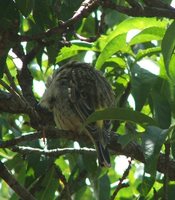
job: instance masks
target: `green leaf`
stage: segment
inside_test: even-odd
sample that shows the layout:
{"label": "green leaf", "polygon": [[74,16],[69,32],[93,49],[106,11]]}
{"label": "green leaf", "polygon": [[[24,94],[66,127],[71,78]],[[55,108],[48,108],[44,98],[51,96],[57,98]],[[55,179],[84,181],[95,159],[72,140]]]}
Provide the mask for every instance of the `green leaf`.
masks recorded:
{"label": "green leaf", "polygon": [[[136,29],[141,30],[150,27],[155,27],[151,29],[148,29],[150,33],[152,29],[152,34],[156,32],[155,29],[157,30],[156,27],[161,28],[162,31],[165,27],[167,23],[167,20],[164,20],[160,21],[155,18],[131,18],[126,20],[117,26],[117,28],[108,35],[105,39],[105,45],[100,55],[97,60],[96,67],[98,69],[100,69],[103,64],[106,60],[107,59],[119,50],[125,52],[130,53],[132,54],[129,47],[126,43],[126,37],[129,30]],[[144,39],[145,41],[145,37],[142,37],[142,41]],[[160,36],[159,34],[159,38],[160,40]],[[99,42],[101,39],[100,37]]]}
{"label": "green leaf", "polygon": [[140,200],[145,200],[145,198],[148,194],[154,184],[155,180],[155,176],[152,176],[154,177],[147,175],[149,176],[143,176],[143,178],[142,182],[138,187],[138,191],[139,191],[141,195],[139,199]]}
{"label": "green leaf", "polygon": [[132,109],[120,108],[108,108],[103,110],[97,111],[91,114],[87,119],[84,125],[85,126],[90,123],[100,120],[117,120],[133,122],[139,124],[144,127],[148,125],[156,125],[155,121],[153,119],[146,115],[142,113],[136,111],[130,110]]}
{"label": "green leaf", "polygon": [[27,17],[29,15],[33,8],[34,4],[34,0],[15,0],[16,3],[18,8],[25,17]]}
{"label": "green leaf", "polygon": [[53,158],[49,158],[41,155],[37,153],[33,154],[31,154],[27,155],[28,167],[29,170],[30,168],[34,170],[35,179],[36,178],[37,178],[42,175],[44,175],[49,165],[51,165],[53,162]]}
{"label": "green leaf", "polygon": [[94,51],[98,50],[94,47],[93,47],[91,43],[79,41],[72,41],[71,44],[73,44],[69,47],[63,47],[56,58],[56,63],[58,63],[64,60],[72,57],[78,54],[79,51],[90,51],[90,50]]}
{"label": "green leaf", "polygon": [[175,20],[168,28],[162,41],[162,52],[164,60],[165,65],[167,72],[168,76],[170,74],[169,69],[169,65],[172,55],[174,51],[175,45],[175,36],[174,38],[175,32]]}
{"label": "green leaf", "polygon": [[83,163],[84,165],[86,170],[91,174],[94,176],[98,175],[97,174],[98,169],[96,161],[97,157],[97,156],[96,154],[89,156],[88,154],[84,154],[82,155]]}
{"label": "green leaf", "polygon": [[[170,185],[170,182],[167,187],[168,191],[167,189],[167,197],[168,195],[167,199],[169,200],[173,200],[175,195],[175,185],[173,181]],[[159,197],[159,199],[163,199],[162,198],[165,192],[163,191],[165,190],[163,185],[157,192],[157,197]]]}
{"label": "green leaf", "polygon": [[148,42],[154,40],[161,40],[164,35],[165,31],[165,29],[160,27],[149,27],[151,28],[147,28],[140,32],[140,33],[133,37],[129,43],[131,45],[137,44],[140,43]]}
{"label": "green leaf", "polygon": [[[87,174],[88,176],[88,173],[84,167],[84,165],[82,169],[80,166],[81,165],[74,165],[73,169],[71,170],[71,174],[69,176],[69,180],[68,178],[69,185],[73,185],[71,187],[72,192],[73,190],[76,195],[80,190],[80,194],[82,192],[86,192],[83,190],[86,188],[84,188],[86,185],[85,181],[86,177]],[[76,181],[76,185],[75,183]]]}
{"label": "green leaf", "polygon": [[64,12],[60,12],[60,17],[63,21],[68,19],[72,17],[75,11],[76,10],[78,9],[82,2],[82,0],[70,1],[72,0],[65,0],[61,1],[62,3],[61,7],[61,11],[66,11]]}
{"label": "green leaf", "polygon": [[131,133],[123,135],[120,136],[118,141],[122,146],[123,147],[124,147],[131,142],[141,137],[141,134],[136,134],[138,133],[130,134]]}
{"label": "green leaf", "polygon": [[170,93],[169,84],[166,80],[162,79],[159,78],[154,85],[151,92],[152,103],[153,103],[152,107],[154,115],[154,117],[159,127],[164,129],[169,128],[169,127],[171,123],[171,106],[169,101]]}
{"label": "green leaf", "polygon": [[[126,20],[127,16],[122,13],[118,12],[115,11],[117,10],[110,9],[106,9],[105,12],[105,23],[108,27],[109,25],[109,28],[112,28],[116,26],[116,24],[118,24],[123,21]],[[124,1],[123,1],[119,1],[121,2],[117,2],[121,5],[122,5],[122,2],[123,2],[123,6],[125,4]]]}
{"label": "green leaf", "polygon": [[[157,159],[158,159],[162,145],[163,145],[169,132],[169,130],[165,129],[161,129],[157,127],[151,126],[149,126],[146,130],[142,137],[142,146],[145,157],[146,163],[147,163],[145,167],[145,171],[146,173],[155,172],[156,168]],[[151,161],[153,162],[150,162]]]}
{"label": "green leaf", "polygon": [[108,176],[107,175],[106,173],[104,176],[103,176],[99,179],[98,180],[98,198],[96,199],[105,200],[110,199],[110,181]]}
{"label": "green leaf", "polygon": [[83,36],[86,37],[91,37],[91,36],[96,34],[95,31],[95,24],[96,22],[94,17],[91,16],[93,15],[89,15],[88,17],[83,19],[82,22],[81,26],[78,30],[78,33],[81,33],[79,34],[83,33]]}
{"label": "green leaf", "polygon": [[45,175],[43,180],[41,184],[40,185],[41,188],[43,189],[42,192],[37,193],[36,195],[37,199],[41,200],[50,199],[54,199],[56,190],[57,190],[58,186],[58,181],[56,177],[56,174],[54,166],[52,166],[47,172]]}
{"label": "green leaf", "polygon": [[175,66],[174,68],[175,64],[175,54],[172,54],[172,55],[169,65],[169,75],[172,81],[175,82]]}
{"label": "green leaf", "polygon": [[56,41],[54,44],[48,46],[47,49],[48,60],[49,66],[54,65],[56,61],[56,58],[59,50],[59,46]]}
{"label": "green leaf", "polygon": [[130,48],[129,47],[126,43],[126,34],[121,34],[123,35],[119,35],[108,42],[102,51],[97,60],[96,64],[96,68],[98,69],[102,68],[101,67],[108,58],[109,58],[114,54],[119,51],[128,52],[129,52]]}
{"label": "green leaf", "polygon": [[51,2],[50,2],[46,0],[41,0],[43,1],[35,1],[33,12],[33,17],[37,25],[39,25],[41,28],[46,29],[52,27],[54,27],[56,24],[56,20],[53,16],[52,10],[51,7]]}
{"label": "green leaf", "polygon": [[106,61],[104,65],[109,66],[111,66],[113,70],[113,68],[116,68],[116,66],[124,69],[126,68],[126,62],[124,61],[125,60],[119,57],[113,57],[107,60]]}
{"label": "green leaf", "polygon": [[129,18],[124,21],[117,26],[116,26],[115,30],[110,33],[108,37],[108,40],[110,40],[115,37],[119,35],[124,33],[128,33],[130,30],[134,30],[134,29],[138,30],[142,30],[147,28],[152,27],[166,28],[166,26],[169,21],[165,19],[164,20],[160,20],[156,18],[136,17],[138,18]]}
{"label": "green leaf", "polygon": [[55,162],[56,166],[58,166],[59,169],[63,172],[66,179],[68,179],[70,175],[70,170],[69,165],[66,161],[68,160],[65,160],[65,157],[61,156],[58,158],[57,158]]}
{"label": "green leaf", "polygon": [[94,196],[91,190],[91,187],[83,186],[84,187],[80,187],[78,191],[74,194],[74,200],[81,200],[83,196],[83,200],[96,200],[94,197]]}
{"label": "green leaf", "polygon": [[145,197],[148,194],[154,183],[156,174],[157,167],[157,163],[162,145],[164,144],[168,134],[169,134],[169,130],[164,130],[157,127],[151,126],[149,126],[146,130],[142,137],[142,146],[145,159],[145,164],[143,180],[141,186],[140,190],[141,194]]}
{"label": "green leaf", "polygon": [[138,61],[145,57],[153,55],[161,52],[161,48],[159,47],[152,47],[154,48],[141,49],[139,50],[136,56],[136,61]]}
{"label": "green leaf", "polygon": [[[16,10],[15,5],[13,1],[11,0],[8,0],[4,1],[0,1],[0,33],[3,30],[12,29],[14,33],[15,32],[16,32],[18,28],[19,18],[19,13],[17,9]],[[15,31],[14,30],[15,28]]]}
{"label": "green leaf", "polygon": [[140,111],[144,105],[154,84],[158,77],[148,71],[140,67],[136,64],[132,67],[131,72],[132,72],[131,83],[132,87],[131,91],[135,101],[136,109],[138,111]]}

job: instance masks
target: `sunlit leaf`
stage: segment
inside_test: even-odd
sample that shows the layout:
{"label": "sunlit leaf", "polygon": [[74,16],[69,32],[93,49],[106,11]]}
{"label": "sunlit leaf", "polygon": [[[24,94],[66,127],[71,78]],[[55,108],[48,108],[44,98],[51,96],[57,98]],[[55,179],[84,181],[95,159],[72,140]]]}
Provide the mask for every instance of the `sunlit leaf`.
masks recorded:
{"label": "sunlit leaf", "polygon": [[78,54],[79,51],[89,51],[91,50],[96,51],[96,48],[94,47],[93,46],[91,43],[78,41],[72,41],[71,43],[73,44],[69,47],[63,47],[58,55],[56,59],[56,62],[60,62],[64,60],[72,57]]}
{"label": "sunlit leaf", "polygon": [[136,60],[138,61],[145,57],[153,55],[161,52],[161,48],[159,47],[152,47],[154,48],[141,49],[139,50],[136,56]]}
{"label": "sunlit leaf", "polygon": [[119,35],[108,42],[102,51],[97,60],[96,64],[96,68],[99,69],[100,69],[102,65],[103,65],[105,61],[115,53],[119,51],[128,52],[130,51],[129,46],[127,46],[126,41],[126,34],[121,34],[123,35]]}
{"label": "sunlit leaf", "polygon": [[162,52],[164,59],[165,66],[168,74],[170,74],[169,69],[169,65],[172,55],[174,51],[175,45],[175,38],[171,36],[175,35],[175,20],[168,28],[162,41]]}
{"label": "sunlit leaf", "polygon": [[161,40],[164,35],[165,31],[165,29],[164,28],[156,27],[152,27],[145,29],[135,36],[133,37],[129,43],[130,45],[134,45],[135,44],[147,42],[155,40]]}
{"label": "sunlit leaf", "polygon": [[147,18],[141,17],[143,18],[138,17],[136,18],[129,18],[124,21],[117,26],[114,31],[111,32],[108,37],[108,40],[110,40],[115,37],[119,35],[124,33],[128,33],[131,30],[142,30],[150,27],[154,27],[165,28],[168,22],[168,20],[160,20],[156,18]]}

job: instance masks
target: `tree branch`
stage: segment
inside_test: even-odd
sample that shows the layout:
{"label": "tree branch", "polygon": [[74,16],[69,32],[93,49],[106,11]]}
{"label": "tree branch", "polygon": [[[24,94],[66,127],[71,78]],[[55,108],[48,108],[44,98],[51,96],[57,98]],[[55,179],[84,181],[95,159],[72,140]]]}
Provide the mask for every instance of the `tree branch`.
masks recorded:
{"label": "tree branch", "polygon": [[[63,35],[61,34],[68,32],[66,31],[70,31],[70,27],[74,26],[76,23],[86,17],[99,6],[101,6],[104,8],[108,8],[112,10],[116,10],[118,12],[125,14],[129,16],[138,17],[166,17],[171,19],[175,19],[175,9],[172,7],[158,0],[151,1],[149,0],[145,0],[145,6],[139,4],[137,1],[133,0],[127,0],[127,1],[131,7],[127,7],[118,5],[114,3],[110,0],[101,1],[97,0],[85,0],[81,5],[79,8],[71,18],[64,22],[60,23],[58,27],[55,27],[50,29],[46,32],[41,33],[38,35],[29,36],[23,35],[18,35],[18,41],[22,42],[23,41],[30,41],[34,40],[40,42],[44,42],[44,38],[47,38],[56,34],[59,35]],[[155,6],[151,5],[156,5],[156,8]]]}
{"label": "tree branch", "polygon": [[19,98],[18,94],[14,94],[13,92],[13,94],[0,90],[0,111],[3,112],[18,114],[19,113],[27,113],[26,111],[26,107],[27,105],[23,102],[19,101],[20,96]]}
{"label": "tree branch", "polygon": [[85,0],[81,5],[80,7],[71,18],[64,22],[60,23],[58,27],[57,27],[52,28],[46,32],[40,33],[39,35],[29,36],[24,36],[18,35],[18,40],[23,41],[29,41],[33,40],[40,41],[44,39],[45,37],[49,37],[54,35],[56,34],[61,35],[66,32],[70,30],[68,29],[73,26],[76,23],[81,20],[85,17],[89,15],[89,13],[90,13],[94,10],[99,6],[99,0]]}
{"label": "tree branch", "polygon": [[144,3],[149,6],[151,7],[155,7],[167,9],[174,9],[174,8],[165,3],[160,0],[144,0]]}
{"label": "tree branch", "polygon": [[23,66],[22,69],[18,70],[18,74],[17,76],[19,84],[21,87],[23,95],[29,104],[32,106],[36,105],[36,103],[37,103],[33,93],[33,77],[32,77],[30,72],[27,66],[28,64],[29,63],[23,62]]}
{"label": "tree branch", "polygon": [[103,5],[101,5],[105,8],[107,8],[118,11],[119,12],[125,14],[129,16],[138,17],[166,17],[171,19],[175,19],[175,9],[172,8],[170,9],[159,7],[158,8],[156,7],[145,6],[135,7],[128,8],[128,7],[118,5],[109,0],[110,1],[104,1]]}
{"label": "tree branch", "polygon": [[1,85],[12,94],[16,97],[17,97],[18,101],[22,102],[21,96],[10,86],[5,82],[1,79],[0,80],[0,85]]}
{"label": "tree branch", "polygon": [[[119,142],[119,137],[121,137],[117,134],[112,132],[111,135],[110,141],[109,148],[112,152],[114,154],[124,155],[128,157],[131,157],[143,163],[145,163],[145,161],[141,146],[136,143],[132,142],[123,148]],[[45,128],[45,132],[46,138],[64,138],[70,140],[81,142],[86,141],[86,142],[91,144],[91,142],[89,138],[85,135],[57,129],[52,127]],[[0,144],[0,148],[12,148],[16,145],[22,142],[35,140],[43,137],[43,136],[42,132],[37,132],[35,133],[29,134],[24,136],[24,135],[8,141],[1,142]],[[167,167],[168,169],[168,176],[170,180],[175,180],[175,161],[170,159]],[[157,165],[157,170],[162,173],[165,173],[165,169],[166,159],[164,154],[160,154]]]}
{"label": "tree branch", "polygon": [[35,199],[32,194],[31,194],[21,185],[19,183],[8,170],[2,162],[0,160],[0,176],[19,196],[21,198],[24,200],[35,200]]}
{"label": "tree branch", "polygon": [[[124,148],[123,149],[121,145],[118,141],[119,135],[115,134],[111,134],[111,140],[109,146],[110,149],[116,154],[120,154],[125,155],[129,157],[131,157],[139,161],[144,163],[145,162],[143,153],[140,146],[139,145],[135,143],[131,143]],[[2,91],[0,91],[0,109],[2,112],[17,113],[23,113],[28,114],[28,111],[25,106],[21,106],[21,105],[12,94]],[[85,141],[89,141],[88,137],[84,135],[80,135],[76,133],[68,132],[70,131],[59,130],[52,127],[47,127],[45,133],[46,131],[46,138],[65,138],[69,140],[80,141],[78,142]],[[42,131],[41,131],[39,132],[38,132],[19,137],[16,138],[8,141],[2,142],[1,140],[0,144],[0,148],[9,148],[14,146],[22,142],[35,140],[43,137]],[[168,176],[170,180],[175,180],[175,161],[173,160],[169,160],[168,167]],[[160,155],[157,167],[158,171],[162,172],[162,173],[166,172],[164,167],[166,162],[165,157],[165,155],[161,154]],[[49,120],[47,120],[47,124],[53,124],[53,122],[50,117],[46,115],[45,118]],[[36,126],[36,128],[41,130],[43,128]],[[34,122],[36,119],[34,116],[33,118]],[[41,120],[43,117],[42,115]]]}

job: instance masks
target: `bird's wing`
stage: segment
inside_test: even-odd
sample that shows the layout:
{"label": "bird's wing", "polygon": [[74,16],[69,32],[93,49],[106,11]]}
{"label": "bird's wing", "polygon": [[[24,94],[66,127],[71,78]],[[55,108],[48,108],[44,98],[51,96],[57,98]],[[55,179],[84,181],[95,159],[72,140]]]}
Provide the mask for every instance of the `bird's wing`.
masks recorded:
{"label": "bird's wing", "polygon": [[[83,123],[87,118],[87,117],[95,111],[98,110],[111,106],[113,99],[113,95],[110,86],[104,77],[103,77],[95,71],[89,68],[84,68],[86,69],[81,70],[81,68],[74,68],[71,73],[70,77],[69,87],[70,85],[70,95],[69,95],[72,106],[74,110],[75,110],[82,121]],[[92,132],[96,132],[99,127],[96,126],[96,123],[91,123],[87,128]],[[102,127],[99,128],[104,128],[108,130],[110,126],[110,122],[109,120],[105,120]]]}

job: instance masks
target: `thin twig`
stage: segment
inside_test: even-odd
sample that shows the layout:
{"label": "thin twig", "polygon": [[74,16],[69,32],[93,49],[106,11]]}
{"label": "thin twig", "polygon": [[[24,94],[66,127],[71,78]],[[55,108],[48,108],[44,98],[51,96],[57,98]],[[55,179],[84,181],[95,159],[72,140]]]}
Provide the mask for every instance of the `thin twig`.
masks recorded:
{"label": "thin twig", "polygon": [[13,95],[18,98],[16,99],[20,101],[19,102],[23,105],[26,105],[26,103],[24,99],[25,98],[22,98],[20,94],[15,91],[14,89],[1,79],[0,80],[0,85],[1,85]]}
{"label": "thin twig", "polygon": [[40,33],[39,35],[29,36],[25,36],[18,35],[18,40],[21,41],[31,41],[33,40],[38,41],[42,41],[45,37],[49,37],[54,35],[56,34],[60,34],[60,35],[70,30],[69,29],[69,28],[79,21],[83,19],[85,17],[89,15],[89,13],[90,13],[99,6],[100,2],[99,0],[85,0],[81,5],[80,7],[74,14],[71,18],[64,22],[63,22],[57,27],[52,28],[46,32]]}
{"label": "thin twig", "polygon": [[56,157],[70,153],[73,154],[71,153],[82,154],[94,154],[96,152],[95,149],[89,148],[85,148],[87,147],[77,149],[73,148],[59,148],[48,150],[37,148],[28,147],[24,146],[14,146],[12,149],[12,151],[22,153],[22,154],[37,153],[42,154],[48,156],[52,156]]}
{"label": "thin twig", "polygon": [[[129,143],[124,149],[118,141],[119,137],[119,135],[115,133],[115,136],[112,132],[111,134],[109,148],[114,154],[126,155],[128,157],[132,157],[137,160],[143,163],[145,163],[145,161],[141,146],[135,143]],[[46,138],[54,139],[55,138],[64,138],[67,140],[71,140],[80,142],[85,141],[90,143],[90,142],[89,138],[85,135],[63,130],[60,130],[50,126],[46,129],[45,134],[46,132]],[[16,145],[17,145],[22,142],[35,140],[43,137],[43,135],[42,131],[41,131],[30,134],[26,135],[25,135],[6,141],[0,141],[0,148],[11,148]],[[175,160],[169,159],[168,170],[168,176],[169,180],[175,180]],[[165,173],[165,155],[161,153],[160,154],[157,165],[157,170],[162,173]]]}
{"label": "thin twig", "polygon": [[18,97],[19,97],[19,96],[18,92],[17,94],[16,91],[13,91],[15,90],[4,81],[1,79],[0,80],[0,85],[1,85],[12,94]]}
{"label": "thin twig", "polygon": [[128,167],[123,174],[122,178],[120,179],[119,183],[116,188],[113,194],[114,195],[112,195],[110,200],[114,200],[116,197],[118,193],[122,188],[127,187],[130,185],[122,182],[126,179],[126,178],[128,175],[131,168],[131,160],[127,162],[129,162],[129,163]]}
{"label": "thin twig", "polygon": [[15,81],[14,83],[14,79],[11,74],[8,68],[9,67],[5,67],[5,73],[9,81],[10,85],[13,89],[14,91],[20,95],[20,93],[17,87],[16,86]]}
{"label": "thin twig", "polygon": [[[115,10],[121,13],[125,14],[129,16],[146,17],[165,17],[175,19],[175,9],[165,3],[161,4],[161,1],[155,0],[154,1],[150,0],[145,1],[146,6],[142,6],[135,0],[127,0],[128,2],[131,6],[131,8],[123,6],[118,5],[109,0],[105,1],[93,0],[85,0],[81,5],[79,8],[71,18],[55,27],[50,29],[46,32],[41,33],[38,35],[29,36],[25,35],[18,35],[18,40],[22,42],[23,41],[30,41],[34,40],[39,42],[43,41],[45,37],[49,37],[54,35],[56,34],[60,34],[60,35],[70,30],[69,29],[69,28],[82,19],[87,16],[94,10],[99,6],[101,6],[104,8],[108,8],[112,10]],[[146,5],[150,4],[146,2],[152,2],[157,5],[157,2],[159,2],[159,8]]]}
{"label": "thin twig", "polygon": [[[0,141],[0,148],[11,148],[16,145],[17,145],[22,142],[30,141],[38,139],[43,138],[43,131],[38,131],[39,132],[35,132],[29,133],[25,135],[20,136],[10,140],[4,141]],[[48,138],[64,138],[77,140],[75,138],[76,132],[75,135],[71,132],[70,131],[60,130],[53,127],[48,127],[46,128],[45,129],[45,137]],[[81,139],[81,137],[78,138]],[[43,130],[43,128],[41,129]],[[87,141],[88,143],[88,140]]]}
{"label": "thin twig", "polygon": [[74,32],[75,37],[82,41],[89,42],[91,43],[92,42],[96,41],[98,37],[96,36],[87,38],[83,36],[79,35],[81,34],[75,33]]}

